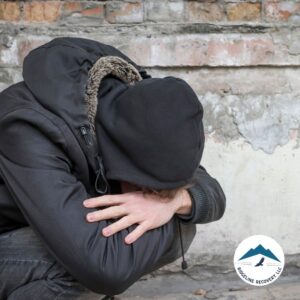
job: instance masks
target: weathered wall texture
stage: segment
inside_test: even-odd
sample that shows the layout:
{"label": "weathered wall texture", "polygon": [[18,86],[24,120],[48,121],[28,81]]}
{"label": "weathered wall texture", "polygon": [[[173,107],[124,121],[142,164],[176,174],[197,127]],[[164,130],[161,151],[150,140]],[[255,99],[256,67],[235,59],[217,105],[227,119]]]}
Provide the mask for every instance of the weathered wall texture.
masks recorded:
{"label": "weathered wall texture", "polygon": [[189,253],[197,259],[209,255],[233,255],[235,248],[240,241],[253,234],[266,234],[276,239],[282,246],[286,254],[300,253],[300,200],[300,148],[300,1],[244,1],[226,0],[220,1],[144,0],[122,1],[0,1],[0,89],[22,79],[21,68],[22,60],[29,50],[57,36],[77,36],[90,38],[115,45],[148,70],[152,76],[162,77],[168,75],[175,75],[183,78],[193,86],[205,108],[206,146],[203,161],[205,167],[222,185],[227,196],[227,208],[224,217],[218,222],[198,226],[198,236]]}

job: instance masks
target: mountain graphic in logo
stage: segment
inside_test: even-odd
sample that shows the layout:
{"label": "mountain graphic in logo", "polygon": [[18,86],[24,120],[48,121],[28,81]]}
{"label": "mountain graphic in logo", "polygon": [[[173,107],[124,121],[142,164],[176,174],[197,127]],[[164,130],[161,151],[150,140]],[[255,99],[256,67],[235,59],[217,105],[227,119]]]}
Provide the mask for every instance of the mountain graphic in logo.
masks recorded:
{"label": "mountain graphic in logo", "polygon": [[265,249],[260,243],[255,249],[252,248],[243,255],[239,260],[242,260],[247,258],[252,257],[259,254],[265,256],[269,258],[277,261],[280,262],[280,261],[269,249]]}

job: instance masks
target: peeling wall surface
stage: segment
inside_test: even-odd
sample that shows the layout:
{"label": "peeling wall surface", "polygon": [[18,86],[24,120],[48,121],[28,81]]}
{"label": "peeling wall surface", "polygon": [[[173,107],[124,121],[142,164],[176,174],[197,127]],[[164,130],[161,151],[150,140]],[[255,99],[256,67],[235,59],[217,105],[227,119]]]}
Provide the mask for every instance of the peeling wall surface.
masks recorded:
{"label": "peeling wall surface", "polygon": [[233,255],[238,244],[248,236],[256,234],[268,235],[278,241],[286,254],[300,254],[300,146],[300,1],[183,1],[179,0],[147,1],[132,0],[128,1],[0,1],[0,90],[22,79],[21,69],[24,56],[32,49],[58,36],[78,36],[94,39],[117,47],[146,69],[153,77],[176,76],[185,79],[194,89],[203,105],[206,142],[202,163],[209,173],[219,181],[223,188],[227,198],[226,212],[220,221],[199,225],[197,236],[189,251],[189,256],[196,259],[216,255]]}

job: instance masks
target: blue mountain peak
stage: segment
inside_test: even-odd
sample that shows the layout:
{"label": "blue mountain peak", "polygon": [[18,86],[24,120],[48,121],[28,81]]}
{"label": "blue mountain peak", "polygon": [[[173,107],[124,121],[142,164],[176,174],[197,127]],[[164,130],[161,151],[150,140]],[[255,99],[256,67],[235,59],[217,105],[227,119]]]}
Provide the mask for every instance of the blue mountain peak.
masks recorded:
{"label": "blue mountain peak", "polygon": [[269,258],[277,261],[280,262],[280,261],[269,249],[265,249],[260,243],[255,249],[252,248],[245,253],[239,260],[242,260],[247,258],[252,257],[259,254],[265,256]]}

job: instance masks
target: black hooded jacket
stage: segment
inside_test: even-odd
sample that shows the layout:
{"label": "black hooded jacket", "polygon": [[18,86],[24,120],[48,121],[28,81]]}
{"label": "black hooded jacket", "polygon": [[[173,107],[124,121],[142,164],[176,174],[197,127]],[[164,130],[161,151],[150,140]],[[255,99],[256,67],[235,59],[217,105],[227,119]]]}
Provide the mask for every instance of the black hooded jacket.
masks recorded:
{"label": "black hooded jacket", "polygon": [[[186,253],[196,233],[195,224],[207,223],[221,219],[225,209],[225,196],[219,184],[200,164],[193,177],[194,186],[187,188],[193,203],[191,215],[176,215],[166,224],[158,228],[147,232],[133,244],[127,246],[124,242],[124,237],[137,226],[134,225],[107,238],[102,236],[100,231],[114,220],[101,221],[97,223],[87,223],[85,219],[87,212],[95,210],[83,208],[83,201],[88,198],[99,196],[98,184],[99,176],[106,176],[101,172],[101,162],[95,158],[95,149],[89,144],[92,139],[86,126],[88,122],[84,95],[88,71],[99,57],[110,56],[120,57],[133,65],[138,71],[142,80],[152,78],[147,72],[114,47],[98,42],[81,38],[54,38],[51,42],[31,51],[24,61],[23,68],[24,81],[18,82],[0,93],[0,233],[30,225],[42,240],[49,251],[76,279],[88,288],[99,293],[113,295],[121,293],[142,276],[180,257],[182,249]],[[116,91],[123,93],[120,87],[123,83],[113,76],[107,76],[101,83],[100,92],[106,91],[104,97],[116,97]],[[108,179],[111,194],[121,193],[119,180]],[[181,245],[179,228],[181,229],[183,245]]]}

